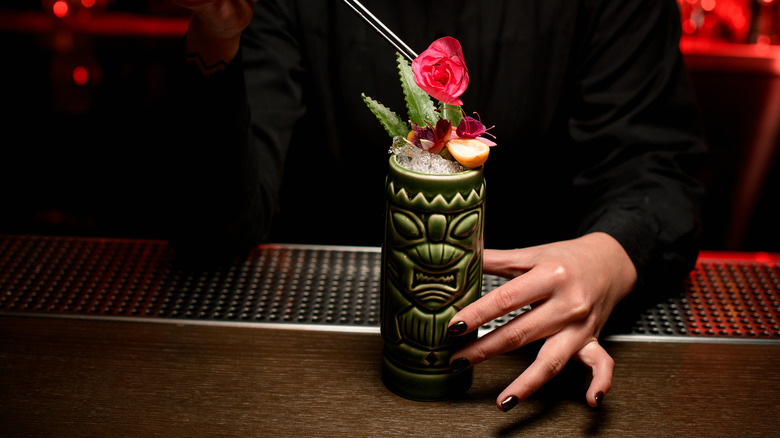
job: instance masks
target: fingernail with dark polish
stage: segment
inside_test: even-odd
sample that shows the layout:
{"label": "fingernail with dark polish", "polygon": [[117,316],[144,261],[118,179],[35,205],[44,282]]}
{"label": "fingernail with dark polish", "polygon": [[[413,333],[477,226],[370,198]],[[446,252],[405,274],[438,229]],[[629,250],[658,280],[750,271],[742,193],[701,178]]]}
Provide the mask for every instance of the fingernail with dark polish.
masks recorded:
{"label": "fingernail with dark polish", "polygon": [[600,406],[602,404],[604,396],[604,394],[603,392],[599,392],[595,395],[595,399],[597,406]]}
{"label": "fingernail with dark polish", "polygon": [[519,400],[517,397],[512,395],[508,397],[501,402],[501,411],[506,412],[510,410],[517,405],[517,404]]}
{"label": "fingernail with dark polish", "polygon": [[467,326],[465,322],[461,321],[459,321],[449,326],[448,331],[450,334],[457,335],[463,334],[467,329]]}
{"label": "fingernail with dark polish", "polygon": [[458,372],[463,370],[469,367],[470,365],[470,361],[466,358],[458,358],[453,361],[450,366],[452,372]]}

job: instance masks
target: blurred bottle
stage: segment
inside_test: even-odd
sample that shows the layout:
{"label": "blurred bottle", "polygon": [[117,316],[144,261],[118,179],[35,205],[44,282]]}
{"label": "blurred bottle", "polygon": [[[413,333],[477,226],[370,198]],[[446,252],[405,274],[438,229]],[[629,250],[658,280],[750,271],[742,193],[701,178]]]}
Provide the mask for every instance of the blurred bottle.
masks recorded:
{"label": "blurred bottle", "polygon": [[751,4],[751,14],[752,18],[748,36],[748,43],[764,45],[780,44],[780,7],[778,7],[779,2],[775,0],[754,0]]}

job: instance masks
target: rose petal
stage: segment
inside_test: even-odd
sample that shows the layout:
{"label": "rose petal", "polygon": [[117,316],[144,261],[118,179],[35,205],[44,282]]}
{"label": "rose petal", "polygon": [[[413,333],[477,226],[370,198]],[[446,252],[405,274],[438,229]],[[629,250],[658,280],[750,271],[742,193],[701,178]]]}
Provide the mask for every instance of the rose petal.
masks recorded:
{"label": "rose petal", "polygon": [[434,41],[428,48],[432,51],[437,51],[448,56],[452,54],[457,55],[461,59],[463,59],[462,52],[462,48],[458,40],[454,38],[449,36],[445,36]]}

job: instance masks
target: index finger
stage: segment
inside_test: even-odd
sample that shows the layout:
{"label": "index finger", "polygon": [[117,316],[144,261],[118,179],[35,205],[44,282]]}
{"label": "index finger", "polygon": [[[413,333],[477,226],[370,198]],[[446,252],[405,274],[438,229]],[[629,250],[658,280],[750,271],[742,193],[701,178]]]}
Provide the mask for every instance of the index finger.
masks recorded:
{"label": "index finger", "polygon": [[529,258],[527,251],[522,249],[508,250],[497,250],[485,249],[483,253],[483,273],[508,278],[516,277],[526,272],[531,269],[533,265]]}
{"label": "index finger", "polygon": [[521,308],[549,297],[552,287],[549,281],[550,275],[546,273],[544,268],[536,268],[511,280],[495,289],[461,310],[451,319],[449,327],[450,332],[457,335],[463,334],[477,329],[486,323]]}

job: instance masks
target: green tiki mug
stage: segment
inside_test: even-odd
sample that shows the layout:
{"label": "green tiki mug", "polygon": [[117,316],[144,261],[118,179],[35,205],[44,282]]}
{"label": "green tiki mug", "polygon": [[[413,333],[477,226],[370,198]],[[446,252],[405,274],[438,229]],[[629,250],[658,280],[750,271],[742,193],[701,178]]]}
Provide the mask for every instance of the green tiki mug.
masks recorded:
{"label": "green tiki mug", "polygon": [[478,298],[481,292],[485,190],[482,168],[449,175],[431,175],[408,170],[399,165],[394,154],[390,159],[386,187],[387,202],[384,241],[382,250],[381,309],[381,329],[384,342],[382,372],[383,383],[394,393],[410,399],[430,401],[453,398],[469,389],[474,374],[471,368],[455,373],[450,370],[449,364],[452,354],[468,342],[476,338],[476,331],[461,337],[454,337],[446,331],[451,318],[461,309]]}

